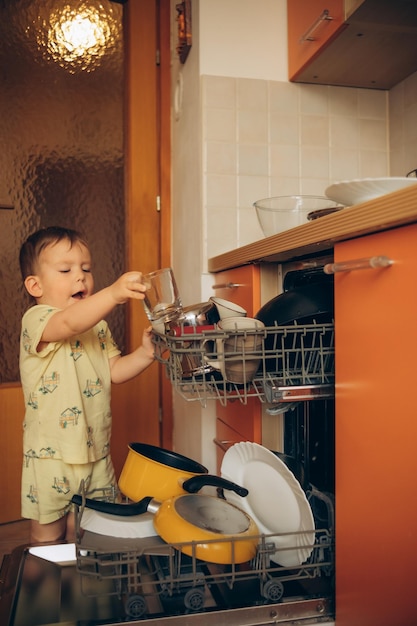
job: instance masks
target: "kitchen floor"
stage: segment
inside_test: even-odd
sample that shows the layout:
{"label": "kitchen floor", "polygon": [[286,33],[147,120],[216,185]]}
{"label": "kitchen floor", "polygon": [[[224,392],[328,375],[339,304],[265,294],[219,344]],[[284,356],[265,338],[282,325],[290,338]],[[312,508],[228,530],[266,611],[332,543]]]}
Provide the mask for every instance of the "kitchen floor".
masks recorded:
{"label": "kitchen floor", "polygon": [[11,553],[15,547],[22,545],[28,545],[30,536],[30,524],[29,520],[19,520],[19,521],[2,524],[0,524],[0,566],[5,554]]}

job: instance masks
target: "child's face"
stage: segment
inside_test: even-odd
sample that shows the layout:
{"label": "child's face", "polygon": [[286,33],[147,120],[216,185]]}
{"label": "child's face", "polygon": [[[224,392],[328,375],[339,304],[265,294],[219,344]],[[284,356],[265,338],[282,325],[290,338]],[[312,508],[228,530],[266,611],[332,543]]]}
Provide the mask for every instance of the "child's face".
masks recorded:
{"label": "child's face", "polygon": [[39,255],[37,275],[40,295],[36,296],[37,304],[46,304],[63,309],[77,301],[85,298],[92,294],[94,285],[91,269],[91,258],[88,248],[84,245],[78,242],[71,247],[69,240],[63,240],[48,246]]}

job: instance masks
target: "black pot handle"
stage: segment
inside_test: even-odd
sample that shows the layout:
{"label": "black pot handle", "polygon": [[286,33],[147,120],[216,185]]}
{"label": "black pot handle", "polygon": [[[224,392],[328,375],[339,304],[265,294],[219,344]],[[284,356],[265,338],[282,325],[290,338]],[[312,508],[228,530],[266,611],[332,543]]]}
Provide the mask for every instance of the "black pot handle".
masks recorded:
{"label": "black pot handle", "polygon": [[205,486],[212,486],[233,491],[241,497],[246,497],[249,493],[247,489],[237,484],[219,476],[207,474],[203,474],[194,476],[184,481],[182,485],[182,488],[189,493],[195,493]]}
{"label": "black pot handle", "polygon": [[127,504],[122,504],[85,498],[77,494],[72,496],[71,502],[79,506],[83,505],[88,508],[104,513],[120,516],[130,516],[139,515],[147,512],[149,504],[153,498],[151,497],[144,497],[139,502]]}

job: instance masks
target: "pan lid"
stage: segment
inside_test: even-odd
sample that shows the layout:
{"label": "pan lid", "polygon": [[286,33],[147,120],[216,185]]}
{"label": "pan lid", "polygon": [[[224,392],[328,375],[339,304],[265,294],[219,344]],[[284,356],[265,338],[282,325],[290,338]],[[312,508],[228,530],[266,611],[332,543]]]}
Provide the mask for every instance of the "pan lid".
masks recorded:
{"label": "pan lid", "polygon": [[251,524],[251,519],[249,515],[233,504],[219,498],[202,494],[185,494],[176,498],[174,505],[176,513],[184,520],[204,530],[218,534],[229,535],[235,535],[247,532]]}

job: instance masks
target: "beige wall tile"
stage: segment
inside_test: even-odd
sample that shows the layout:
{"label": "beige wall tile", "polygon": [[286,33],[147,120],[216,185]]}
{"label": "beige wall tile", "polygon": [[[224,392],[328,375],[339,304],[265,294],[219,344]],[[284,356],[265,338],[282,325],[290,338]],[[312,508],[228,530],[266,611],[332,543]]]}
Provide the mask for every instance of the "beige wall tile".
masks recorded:
{"label": "beige wall tile", "polygon": [[239,199],[238,204],[239,208],[250,207],[256,200],[263,198],[268,197],[269,193],[268,177],[264,176],[240,176],[238,180],[238,195]]}
{"label": "beige wall tile", "polygon": [[241,175],[264,176],[268,176],[268,146],[265,144],[241,144],[238,149],[238,174]]}
{"label": "beige wall tile", "polygon": [[329,111],[330,115],[343,116],[348,116],[357,117],[358,113],[358,89],[354,88],[338,87],[329,87]]}
{"label": "beige wall tile", "polygon": [[300,169],[300,150],[299,146],[287,145],[274,145],[276,144],[270,146],[270,175],[272,179],[276,177],[299,177]]}
{"label": "beige wall tile", "polygon": [[385,120],[387,119],[388,107],[388,100],[387,93],[389,92],[370,89],[357,89],[358,101],[358,115],[362,118],[369,118]]}
{"label": "beige wall tile", "polygon": [[411,107],[415,105],[417,101],[417,72],[409,77],[403,82],[404,86],[404,107],[406,108]]}
{"label": "beige wall tile", "polygon": [[329,178],[331,182],[356,179],[360,176],[359,150],[352,149],[342,148],[330,148],[330,167]]}
{"label": "beige wall tile", "polygon": [[294,145],[298,145],[300,141],[300,117],[293,112],[287,113],[273,112],[269,113],[269,141],[274,144]]}
{"label": "beige wall tile", "polygon": [[266,142],[268,138],[268,122],[266,114],[262,115],[255,110],[249,110],[245,109],[243,110],[238,110],[238,122],[237,120],[238,128],[238,141],[241,143],[255,143]]}
{"label": "beige wall tile", "polygon": [[236,177],[232,175],[222,175],[212,174],[208,173],[206,177],[205,200],[207,207],[235,207],[237,202],[236,183]]}
{"label": "beige wall tile", "polygon": [[245,245],[251,243],[255,240],[263,239],[264,235],[258,220],[255,207],[252,206],[247,208],[239,208],[238,213],[238,238],[240,242],[240,245]]}
{"label": "beige wall tile", "polygon": [[204,120],[203,135],[206,140],[213,141],[221,141],[236,142],[236,114],[235,110],[231,109],[207,108],[204,115]]}
{"label": "beige wall tile", "polygon": [[359,119],[359,128],[360,148],[384,151],[388,152],[388,148],[387,125],[385,120],[365,119]]}
{"label": "beige wall tile", "polygon": [[301,115],[329,115],[329,89],[327,86],[315,85],[299,85],[300,108],[299,111]]}
{"label": "beige wall tile", "polygon": [[306,146],[320,146],[328,148],[329,144],[329,121],[327,116],[309,115],[301,115],[301,145]]}
{"label": "beige wall tile", "polygon": [[388,95],[389,113],[389,140],[391,152],[390,157],[390,174],[394,176],[404,176],[408,172],[417,167],[417,126],[416,122],[417,110],[417,73],[415,73],[390,90]]}
{"label": "beige wall tile", "polygon": [[238,109],[246,109],[253,110],[260,115],[262,112],[266,113],[268,105],[268,85],[267,81],[251,79],[237,79],[237,105]]}
{"label": "beige wall tile", "polygon": [[205,76],[203,82],[203,104],[205,107],[220,108],[229,108],[234,110],[236,107],[237,96],[236,91],[236,84],[237,82],[235,78],[212,76]]}
{"label": "beige wall tile", "polygon": [[337,116],[331,116],[330,121],[330,146],[345,149],[350,149],[359,148],[360,141],[359,132],[359,121],[357,117],[346,116],[346,117],[339,115]]}
{"label": "beige wall tile", "polygon": [[236,143],[232,143],[216,141],[207,141],[205,148],[204,172],[209,172],[213,174],[237,174],[237,147]]}
{"label": "beige wall tile", "polygon": [[300,170],[301,182],[306,178],[321,179],[328,180],[329,174],[329,153],[328,148],[301,146],[301,166]]}
{"label": "beige wall tile", "polygon": [[299,105],[299,86],[293,83],[283,82],[269,82],[269,109],[271,113],[277,112],[283,114],[298,115]]}
{"label": "beige wall tile", "polygon": [[210,257],[220,254],[226,250],[232,249],[238,245],[237,222],[237,209],[230,208],[226,210],[223,208],[210,208],[207,213],[207,247]]}
{"label": "beige wall tile", "polygon": [[301,185],[299,176],[295,177],[274,176],[271,180],[270,185],[270,196],[273,197],[281,195],[297,195],[301,193]]}
{"label": "beige wall tile", "polygon": [[[204,191],[203,196],[206,231],[204,259],[259,239],[259,231],[254,215],[253,202],[264,197],[302,193],[323,195],[327,186],[333,182],[371,176],[381,177],[389,174],[388,143],[394,132],[398,142],[404,141],[401,123],[388,129],[388,101],[391,108],[400,102],[404,114],[405,86],[390,99],[385,92],[350,88],[309,85],[262,80],[204,76],[202,94]],[[225,214],[228,226],[226,236],[222,220],[211,220],[214,209]],[[401,167],[399,160],[407,158],[397,150],[396,167]],[[410,105],[407,113],[411,118],[414,113]],[[414,83],[408,87],[407,93],[412,94]],[[409,158],[414,154],[410,147]]]}
{"label": "beige wall tile", "polygon": [[360,177],[363,178],[372,177],[370,178],[377,177],[376,178],[387,175],[389,170],[388,155],[384,154],[377,150],[361,150],[360,155]]}

